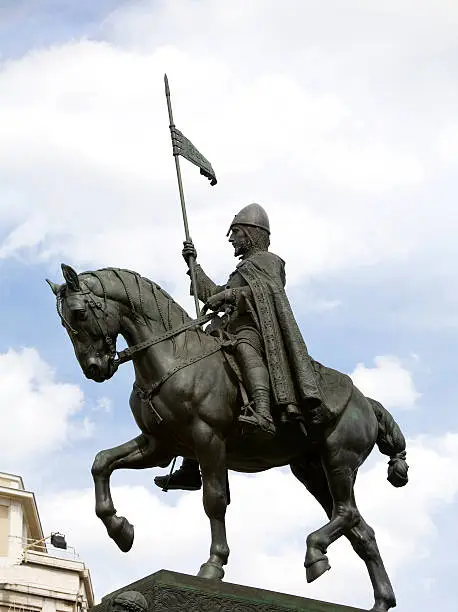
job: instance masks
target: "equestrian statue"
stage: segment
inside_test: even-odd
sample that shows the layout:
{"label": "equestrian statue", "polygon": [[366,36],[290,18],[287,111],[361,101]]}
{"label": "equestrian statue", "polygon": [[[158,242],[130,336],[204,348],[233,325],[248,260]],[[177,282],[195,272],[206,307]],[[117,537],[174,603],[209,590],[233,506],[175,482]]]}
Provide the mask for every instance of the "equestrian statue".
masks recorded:
{"label": "equestrian statue", "polygon": [[[366,565],[374,590],[373,612],[385,612],[396,605],[395,595],[378,549],[373,529],[364,520],[355,503],[354,487],[357,471],[376,445],[389,458],[388,481],[397,488],[407,484],[406,444],[401,430],[389,412],[378,401],[365,397],[354,385],[350,377],[311,359],[285,292],[285,261],[269,251],[270,229],[267,213],[259,204],[249,204],[234,217],[228,235],[239,262],[225,285],[216,285],[197,263],[191,272],[197,297],[205,303],[203,314],[193,319],[156,283],[130,270],[108,268],[80,273],[62,263],[64,284],[48,281],[56,297],[60,320],[71,340],[78,361],[85,376],[99,383],[111,378],[121,364],[132,360],[135,378],[129,405],[140,432],[134,439],[96,454],[92,468],[97,514],[120,549],[127,552],[133,544],[133,528],[126,518],[117,515],[110,492],[110,476],[115,469],[167,468],[176,457],[183,457],[183,467],[169,477],[168,488],[191,490],[203,488],[203,504],[211,526],[210,554],[197,575],[213,580],[222,580],[229,555],[224,518],[229,499],[228,470],[252,473],[289,465],[293,474],[322,505],[329,521],[306,538],[305,563],[307,582],[313,581],[330,568],[326,550],[334,541],[344,535]],[[197,255],[191,240],[186,239],[183,250],[184,260],[194,263]],[[129,346],[121,352],[116,352],[116,339],[120,334]],[[163,488],[168,481],[166,476],[155,480]]]}

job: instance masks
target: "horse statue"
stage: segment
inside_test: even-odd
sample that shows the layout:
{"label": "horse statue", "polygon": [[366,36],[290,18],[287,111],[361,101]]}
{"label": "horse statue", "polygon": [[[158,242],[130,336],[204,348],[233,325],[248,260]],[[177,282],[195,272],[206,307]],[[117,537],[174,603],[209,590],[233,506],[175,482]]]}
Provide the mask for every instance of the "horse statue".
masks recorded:
{"label": "horse statue", "polygon": [[[217,315],[210,313],[194,320],[157,284],[131,271],[111,267],[77,274],[69,265],[61,264],[65,283],[48,282],[57,298],[57,311],[73,345],[76,357],[86,377],[98,382],[109,380],[122,362],[133,361],[135,381],[130,398],[130,407],[141,434],[117,447],[97,452],[92,468],[95,490],[95,510],[111,537],[122,551],[129,552],[134,540],[133,526],[123,517],[117,516],[110,492],[110,476],[114,470],[167,467],[176,456],[198,460],[202,477],[204,508],[211,525],[210,557],[200,568],[197,576],[221,581],[229,556],[225,520],[229,492],[227,470],[252,473],[289,465],[293,474],[321,504],[329,521],[307,537],[305,563],[307,581],[312,582],[330,568],[326,553],[330,544],[344,535],[366,565],[374,591],[373,612],[386,612],[396,605],[395,595],[380,555],[373,530],[361,516],[355,502],[354,485],[357,472],[376,444],[381,452],[389,457],[388,480],[395,488],[407,484],[405,439],[393,417],[378,401],[365,397],[354,385],[344,408],[333,423],[306,437],[298,424],[277,422],[275,436],[244,435],[238,420],[242,405],[241,386],[234,366],[229,357],[230,349],[222,338],[203,329],[202,325]],[[116,339],[120,333],[129,347],[117,354]]]}

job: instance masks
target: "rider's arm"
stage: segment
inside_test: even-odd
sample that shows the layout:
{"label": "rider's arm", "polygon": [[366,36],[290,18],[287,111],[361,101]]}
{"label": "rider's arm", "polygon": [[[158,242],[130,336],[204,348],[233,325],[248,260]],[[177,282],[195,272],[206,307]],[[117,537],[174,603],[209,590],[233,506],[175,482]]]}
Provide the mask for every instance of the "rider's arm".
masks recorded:
{"label": "rider's arm", "polygon": [[[197,288],[197,292],[199,300],[203,302],[207,302],[208,298],[213,295],[222,291],[225,289],[225,285],[220,286],[213,282],[205,273],[199,264],[195,263],[195,272]],[[193,296],[192,286],[191,284],[190,293]],[[188,270],[187,274],[190,275],[190,271]]]}
{"label": "rider's arm", "polygon": [[250,287],[247,284],[246,286],[230,288],[224,288],[225,299],[225,303],[233,305],[237,308],[239,308],[243,300],[250,299],[252,294]]}

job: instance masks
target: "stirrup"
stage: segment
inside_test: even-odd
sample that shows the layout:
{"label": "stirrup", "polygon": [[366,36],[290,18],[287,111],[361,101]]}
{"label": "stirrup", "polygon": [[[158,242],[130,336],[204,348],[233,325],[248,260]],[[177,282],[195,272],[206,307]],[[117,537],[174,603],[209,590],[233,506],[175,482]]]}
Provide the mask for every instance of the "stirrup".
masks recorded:
{"label": "stirrup", "polygon": [[261,416],[257,414],[253,407],[254,402],[252,401],[242,407],[242,414],[238,417],[238,421],[245,425],[248,425],[249,428],[259,429],[266,433],[270,435],[275,435],[276,431],[275,425],[271,419]]}
{"label": "stirrup", "polygon": [[178,470],[168,475],[154,477],[154,483],[165,492],[169,490],[177,490],[196,491],[200,489],[202,485],[201,475],[199,469],[194,473],[190,468],[183,468],[182,465]]}

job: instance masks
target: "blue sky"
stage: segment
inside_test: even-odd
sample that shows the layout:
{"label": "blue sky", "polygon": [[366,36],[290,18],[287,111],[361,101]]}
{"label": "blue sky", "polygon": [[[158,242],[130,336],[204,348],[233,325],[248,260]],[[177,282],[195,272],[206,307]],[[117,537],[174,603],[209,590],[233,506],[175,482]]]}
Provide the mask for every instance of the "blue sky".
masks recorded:
{"label": "blue sky", "polygon": [[[407,436],[411,481],[401,492],[386,484],[386,461],[375,451],[360,475],[356,494],[367,521],[373,525],[402,610],[415,612],[432,605],[445,611],[454,609],[456,596],[452,587],[457,568],[452,543],[457,542],[458,436],[456,353],[458,334],[456,266],[458,123],[457,42],[458,8],[445,0],[433,3],[406,0],[323,2],[284,0],[281,11],[276,1],[178,1],[98,2],[36,1],[0,2],[0,289],[3,325],[0,340],[0,395],[4,425],[0,438],[0,469],[23,474],[27,488],[36,492],[46,530],[63,530],[90,568],[98,597],[124,583],[162,568],[195,573],[206,555],[209,533],[199,494],[163,494],[152,486],[152,477],[161,471],[115,473],[112,478],[116,506],[136,524],[137,541],[128,556],[117,551],[94,514],[90,467],[96,452],[137,435],[127,402],[133,380],[131,366],[124,365],[112,380],[101,385],[84,379],[56,314],[54,297],[43,279],[61,280],[60,262],[69,263],[79,271],[107,266],[132,268],[162,284],[191,314],[193,307],[181,252],[183,232],[170,145],[162,77],[169,74],[176,123],[211,161],[220,181],[213,189],[184,161],[183,173],[191,230],[202,265],[215,280],[223,282],[235,264],[225,237],[228,223],[243,205],[258,200],[270,212],[273,250],[286,260],[288,293],[311,354],[319,361],[352,375],[357,386],[389,407]],[[227,580],[368,608],[372,598],[367,572],[345,542],[330,547],[331,572],[307,586],[302,566],[306,535],[324,522],[320,509],[284,469],[253,477],[232,474],[233,501],[227,515],[231,552]],[[263,518],[254,530],[245,517],[254,513]],[[272,503],[272,489],[278,499],[288,499],[288,509]]]}
{"label": "blue sky", "polygon": [[123,0],[101,0],[95,3],[88,0],[83,0],[76,3],[69,0],[3,0],[0,4],[0,51],[4,58],[20,57],[27,52],[40,47],[64,43],[70,39],[86,36],[92,36],[99,30],[101,22],[107,15],[118,7],[124,4]]}

